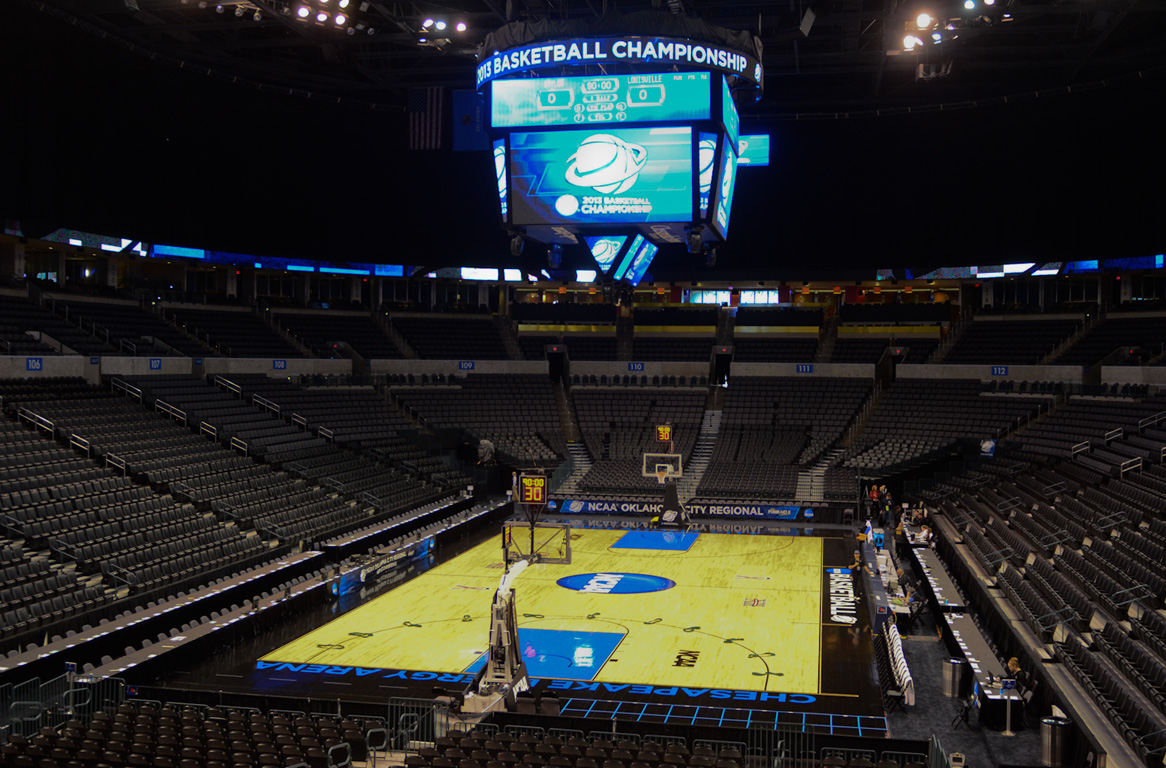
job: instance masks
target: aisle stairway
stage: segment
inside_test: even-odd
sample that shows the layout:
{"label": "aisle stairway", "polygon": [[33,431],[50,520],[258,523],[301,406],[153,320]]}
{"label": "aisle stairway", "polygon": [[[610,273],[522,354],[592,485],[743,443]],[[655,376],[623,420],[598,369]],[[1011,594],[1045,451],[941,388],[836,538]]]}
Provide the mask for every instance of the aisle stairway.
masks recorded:
{"label": "aisle stairway", "polygon": [[800,502],[825,502],[825,472],[844,453],[843,449],[835,448],[822,456],[811,468],[799,472],[796,499]]}
{"label": "aisle stairway", "polygon": [[696,495],[696,491],[710,462],[719,432],[722,412],[709,410],[704,413],[699,437],[687,464],[683,469],[683,475],[677,488],[679,500],[682,504],[686,503]]}
{"label": "aisle stairway", "polygon": [[574,463],[574,469],[558,488],[552,488],[550,492],[570,496],[578,494],[578,484],[592,467],[592,461],[583,442],[568,442],[566,447],[569,456]]}

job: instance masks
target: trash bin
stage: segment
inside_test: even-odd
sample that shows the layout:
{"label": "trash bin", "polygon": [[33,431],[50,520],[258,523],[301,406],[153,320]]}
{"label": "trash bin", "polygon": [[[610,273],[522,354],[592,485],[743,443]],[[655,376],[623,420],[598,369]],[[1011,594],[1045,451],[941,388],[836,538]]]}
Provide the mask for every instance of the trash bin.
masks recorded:
{"label": "trash bin", "polygon": [[952,698],[962,698],[964,694],[964,678],[967,667],[966,663],[963,659],[951,658],[943,665],[942,690],[944,696]]}
{"label": "trash bin", "polygon": [[1072,737],[1071,721],[1066,717],[1051,716],[1041,719],[1041,755],[1042,765],[1054,768],[1061,768],[1066,765]]}

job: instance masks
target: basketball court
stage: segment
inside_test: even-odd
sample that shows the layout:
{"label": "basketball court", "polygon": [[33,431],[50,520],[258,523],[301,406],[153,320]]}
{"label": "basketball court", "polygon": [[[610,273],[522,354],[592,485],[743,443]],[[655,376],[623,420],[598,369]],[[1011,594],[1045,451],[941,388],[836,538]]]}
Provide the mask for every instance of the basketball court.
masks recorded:
{"label": "basketball court", "polygon": [[[766,709],[774,720],[817,713],[824,718],[866,719],[868,733],[883,714],[876,680],[872,679],[870,635],[860,610],[852,622],[828,603],[853,546],[842,538],[807,535],[744,535],[635,530],[572,529],[540,530],[536,544],[554,560],[569,539],[569,563],[538,563],[527,568],[515,582],[518,634],[524,662],[537,690],[556,690],[565,701],[564,713],[627,715],[630,707],[644,717],[663,695],[682,698],[668,702],[664,719],[688,710],[696,720],[718,708]],[[259,658],[251,675],[267,691],[307,681],[302,673],[320,671],[331,683],[398,691],[444,683],[451,689],[462,687],[485,661],[491,601],[504,570],[502,536],[496,536]]]}

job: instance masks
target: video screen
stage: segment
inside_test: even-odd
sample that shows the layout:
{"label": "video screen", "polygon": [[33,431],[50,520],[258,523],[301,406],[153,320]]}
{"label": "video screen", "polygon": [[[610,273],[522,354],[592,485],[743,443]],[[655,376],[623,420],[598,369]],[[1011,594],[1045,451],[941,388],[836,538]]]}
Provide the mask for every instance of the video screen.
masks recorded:
{"label": "video screen", "polygon": [[679,122],[710,119],[712,75],[706,72],[670,73],[504,80],[491,82],[491,125],[495,128],[512,128],[550,126],[614,125],[627,122]]}
{"label": "video screen", "polygon": [[741,135],[738,144],[738,165],[763,166],[769,166],[770,142],[770,136],[766,134],[758,135]]}
{"label": "video screen", "polygon": [[613,275],[613,279],[617,281],[623,278],[627,272],[633,260],[645,242],[645,238],[641,235],[636,235],[621,261],[619,266]]}
{"label": "video screen", "polygon": [[630,267],[625,276],[626,281],[634,287],[639,285],[658,250],[658,246],[650,242],[645,241],[640,247],[633,259]]}
{"label": "video screen", "polygon": [[493,142],[494,162],[497,179],[497,186],[502,218],[505,220],[508,214],[508,191],[506,173],[506,156],[505,139],[498,139]]}
{"label": "video screen", "polygon": [[717,144],[717,134],[709,132],[700,132],[698,143],[698,181],[700,216],[702,219],[707,216],[714,172]]}
{"label": "video screen", "polygon": [[595,236],[584,238],[598,266],[606,274],[614,263],[627,239],[628,235],[609,235],[605,236]]}
{"label": "video screen", "polygon": [[688,221],[692,219],[692,128],[685,126],[599,130],[594,129],[512,133],[510,137],[513,224],[520,225],[584,223],[634,223]]}
{"label": "video screen", "polygon": [[734,102],[726,77],[722,77],[722,121],[726,134],[729,138],[734,151],[738,150],[740,123],[739,114]]}
{"label": "video screen", "polygon": [[715,213],[713,223],[723,238],[727,237],[732,203],[736,179],[736,154],[727,146],[722,149],[722,154],[718,177],[719,182],[716,195]]}

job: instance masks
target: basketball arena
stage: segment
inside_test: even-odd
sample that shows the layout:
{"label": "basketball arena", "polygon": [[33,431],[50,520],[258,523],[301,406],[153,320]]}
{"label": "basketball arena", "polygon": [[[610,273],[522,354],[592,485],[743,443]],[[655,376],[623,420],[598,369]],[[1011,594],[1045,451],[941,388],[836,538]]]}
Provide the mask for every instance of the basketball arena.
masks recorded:
{"label": "basketball arena", "polygon": [[401,4],[372,0],[43,0],[0,9],[0,66],[12,75],[2,136],[10,151],[0,204],[0,763],[13,768],[803,768],[1134,767],[1166,765],[1166,279],[1161,219],[1162,7],[1147,3],[1051,4],[1037,0],[800,3],[481,0]]}

